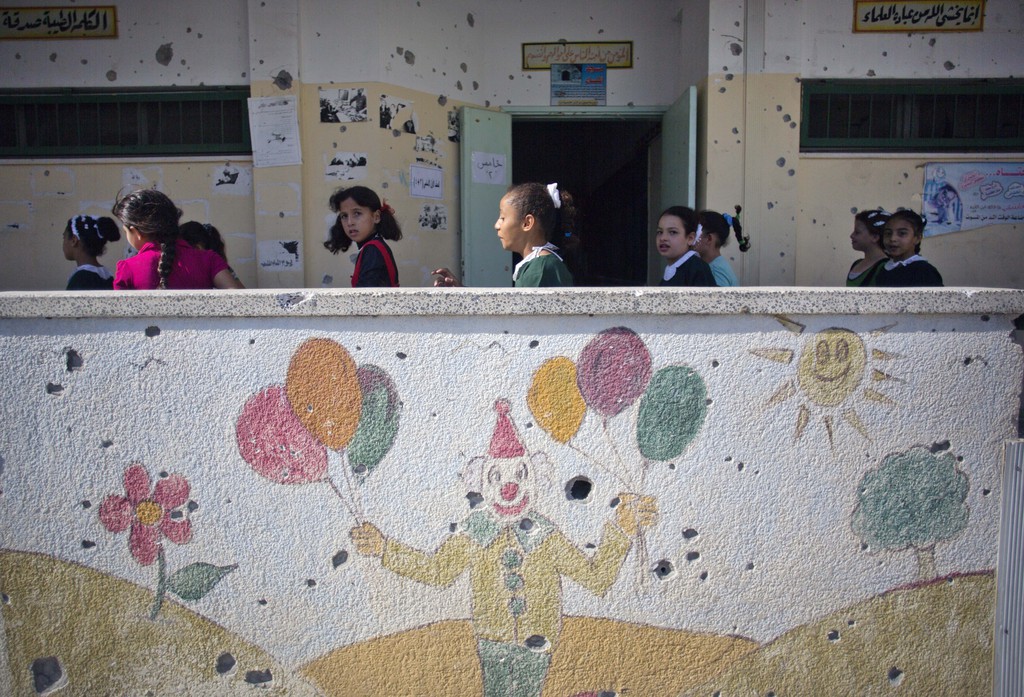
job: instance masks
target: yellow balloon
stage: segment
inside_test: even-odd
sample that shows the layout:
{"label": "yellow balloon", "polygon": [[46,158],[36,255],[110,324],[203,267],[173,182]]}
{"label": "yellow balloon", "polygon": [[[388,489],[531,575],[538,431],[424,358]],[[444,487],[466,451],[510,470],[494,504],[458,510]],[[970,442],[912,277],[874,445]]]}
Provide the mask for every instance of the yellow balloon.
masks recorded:
{"label": "yellow balloon", "polygon": [[345,448],[355,433],[361,415],[362,397],[356,373],[356,364],[347,351],[339,344],[329,339],[313,338],[304,342],[293,354],[287,373],[286,392],[290,405],[304,426],[312,435],[329,448],[339,450]]}
{"label": "yellow balloon", "polygon": [[567,357],[556,357],[545,361],[535,373],[527,397],[527,402],[531,412],[539,425],[560,443],[567,443],[578,431],[586,412],[586,404],[578,388],[576,365]]}

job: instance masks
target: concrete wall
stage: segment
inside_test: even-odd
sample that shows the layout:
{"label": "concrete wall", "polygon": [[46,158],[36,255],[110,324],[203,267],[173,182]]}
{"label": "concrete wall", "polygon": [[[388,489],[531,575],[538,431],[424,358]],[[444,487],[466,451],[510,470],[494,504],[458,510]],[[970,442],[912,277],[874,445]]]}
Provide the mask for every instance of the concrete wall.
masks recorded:
{"label": "concrete wall", "polygon": [[991,693],[1003,445],[1016,436],[1023,356],[1010,337],[1010,320],[1024,310],[1024,292],[976,289],[903,292],[786,290],[407,291],[0,294],[0,336],[3,437],[0,456],[0,694],[43,694],[63,685],[73,694],[236,694],[261,684],[272,694],[503,694],[494,652],[516,651],[517,669],[551,694],[866,694],[899,688],[900,695]]}

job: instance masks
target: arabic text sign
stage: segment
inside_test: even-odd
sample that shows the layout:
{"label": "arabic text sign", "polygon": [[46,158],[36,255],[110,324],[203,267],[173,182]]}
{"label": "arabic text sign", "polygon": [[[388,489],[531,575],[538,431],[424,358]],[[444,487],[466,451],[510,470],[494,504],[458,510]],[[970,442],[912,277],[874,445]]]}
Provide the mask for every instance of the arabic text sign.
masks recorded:
{"label": "arabic text sign", "polygon": [[968,163],[930,163],[926,165],[923,197],[923,214],[927,222],[924,234],[930,236],[998,224],[1024,224],[1024,163],[1017,162],[1009,163]]}
{"label": "arabic text sign", "polygon": [[0,8],[0,39],[66,39],[89,38],[117,38],[116,6],[84,6],[75,8],[59,7]]}
{"label": "arabic text sign", "polygon": [[609,68],[633,68],[633,41],[617,41],[615,42],[570,42],[526,43],[522,44],[522,70],[548,70],[552,64],[568,64],[599,63],[604,64]]}
{"label": "arabic text sign", "polygon": [[963,0],[959,2],[932,2],[924,0],[906,0],[890,2],[882,2],[855,0],[854,32],[927,32],[950,31],[982,31],[984,20],[984,0]]}
{"label": "arabic text sign", "polygon": [[472,181],[475,183],[505,185],[506,181],[506,158],[504,154],[498,154],[473,151],[471,155],[472,171]]}

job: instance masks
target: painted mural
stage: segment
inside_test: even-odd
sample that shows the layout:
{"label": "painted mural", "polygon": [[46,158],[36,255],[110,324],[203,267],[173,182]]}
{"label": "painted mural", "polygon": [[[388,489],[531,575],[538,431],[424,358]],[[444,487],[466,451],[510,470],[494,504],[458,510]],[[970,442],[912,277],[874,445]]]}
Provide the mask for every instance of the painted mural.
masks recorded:
{"label": "painted mural", "polygon": [[2,408],[10,430],[0,451],[0,631],[6,643],[0,675],[16,694],[181,694],[428,695],[536,696],[842,694],[987,694],[991,689],[1000,449],[1016,411],[1013,388],[996,395],[1008,419],[991,419],[992,394],[971,386],[1019,382],[1020,351],[980,318],[760,317],[611,320],[595,317],[545,323],[527,319],[457,317],[410,331],[400,320],[350,319],[342,331],[316,319],[257,328],[230,322],[83,320],[74,334],[53,333],[43,320],[5,322],[0,349],[23,356],[3,371],[12,393]]}

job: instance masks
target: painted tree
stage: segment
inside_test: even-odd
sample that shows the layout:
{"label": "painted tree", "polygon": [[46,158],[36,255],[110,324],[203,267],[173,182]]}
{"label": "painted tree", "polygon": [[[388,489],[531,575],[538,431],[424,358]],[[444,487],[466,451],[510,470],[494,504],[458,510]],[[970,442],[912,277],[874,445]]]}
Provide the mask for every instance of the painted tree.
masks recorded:
{"label": "painted tree", "polygon": [[936,576],[935,547],[937,543],[953,538],[966,527],[970,512],[965,502],[969,488],[967,475],[956,468],[956,459],[948,452],[935,453],[923,446],[886,456],[879,467],[866,473],[860,483],[857,506],[852,515],[852,530],[873,550],[914,550],[917,556],[920,580],[928,580]]}

